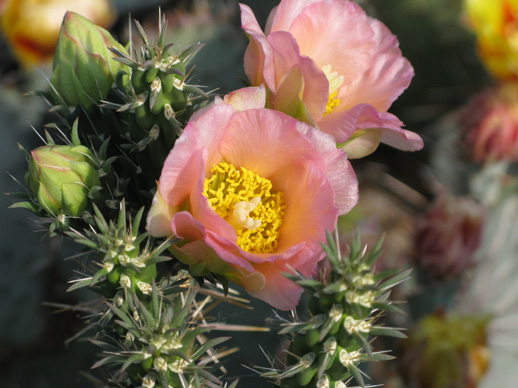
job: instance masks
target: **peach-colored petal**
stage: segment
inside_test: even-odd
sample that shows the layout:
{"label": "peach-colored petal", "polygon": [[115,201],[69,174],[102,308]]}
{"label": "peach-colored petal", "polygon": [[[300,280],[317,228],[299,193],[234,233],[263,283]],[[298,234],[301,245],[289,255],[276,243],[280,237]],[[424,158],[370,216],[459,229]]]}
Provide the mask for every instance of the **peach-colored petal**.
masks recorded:
{"label": "peach-colored petal", "polygon": [[347,155],[349,159],[354,159],[361,158],[370,154],[374,152],[378,147],[381,141],[381,130],[376,128],[368,129],[359,130],[355,131],[355,134],[346,142],[339,146]]}
{"label": "peach-colored petal", "polygon": [[[379,112],[373,107],[367,104],[359,104],[346,111],[327,117],[320,124],[320,128],[325,132],[331,131],[330,134],[334,136],[338,143],[344,143],[352,138],[355,130],[374,129],[379,129],[381,133],[380,141],[396,148],[407,151],[415,151],[423,148],[424,144],[420,136],[413,132],[402,129],[402,122],[395,116],[386,112]],[[364,144],[364,149],[376,148],[378,144],[373,144],[371,148]],[[370,140],[374,141],[375,137],[369,137]]]}
{"label": "peach-colored petal", "polygon": [[266,178],[270,179],[279,190],[285,185],[285,176],[277,176],[277,172],[285,170],[285,165],[289,166],[299,159],[308,158],[308,160],[316,160],[321,158],[308,141],[296,131],[296,120],[278,111],[263,109],[237,112],[230,122],[224,138],[221,140],[220,150],[227,160],[236,166],[243,166]]}
{"label": "peach-colored petal", "polygon": [[274,58],[276,79],[275,78],[276,89],[271,89],[278,93],[283,81],[294,67],[299,68],[304,81],[294,97],[301,98],[304,103],[311,113],[315,118],[320,117],[324,113],[328,98],[329,83],[323,71],[317,66],[313,60],[305,56],[300,55],[299,48],[297,43],[291,34],[283,31],[280,31],[270,34],[267,39],[272,49],[272,54]]}
{"label": "peach-colored petal", "polygon": [[316,2],[304,8],[294,21],[288,31],[293,35],[299,46],[301,54],[310,57],[321,68],[327,65],[331,65],[332,69],[344,77],[344,82],[348,83],[371,67],[373,59],[374,46],[372,41],[374,34],[365,12],[355,2],[338,0]]}
{"label": "peach-colored petal", "polygon": [[269,35],[272,29],[273,22],[274,22],[278,6],[276,6],[271,10],[266,22],[264,32],[265,30],[265,35]]}
{"label": "peach-colored petal", "polygon": [[230,224],[220,217],[210,205],[207,198],[203,194],[205,174],[200,174],[192,190],[190,198],[190,212],[202,225],[203,223],[205,229],[212,231],[235,243],[237,239],[237,236],[234,228]]}
{"label": "peach-colored petal", "polygon": [[151,236],[160,237],[170,236],[172,233],[170,222],[174,214],[179,211],[178,207],[172,207],[166,203],[160,194],[159,190],[157,190],[150,209],[147,216],[147,230]]}
{"label": "peach-colored petal", "polygon": [[264,30],[268,32],[267,33],[275,31],[283,30],[288,31],[290,28],[293,22],[306,7],[316,2],[319,2],[323,0],[299,0],[295,1],[283,1],[275,8],[271,12],[269,16],[270,22],[266,25],[270,25],[270,29]]}
{"label": "peach-colored petal", "polygon": [[347,155],[337,149],[335,139],[331,136],[315,129],[304,123],[298,123],[297,130],[308,138],[323,157],[326,167],[326,175],[335,192],[335,205],[338,209],[339,215],[347,214],[358,202],[358,182],[351,164],[347,159]]}
{"label": "peach-colored petal", "polygon": [[[188,198],[194,185],[196,178],[204,167],[207,151],[196,147],[189,152],[189,145],[195,146],[195,139],[190,140],[187,136],[177,141],[174,154],[170,153],[166,159],[159,182],[158,190],[163,200],[172,207],[179,207],[183,205]],[[181,140],[187,140],[182,142]]]}
{"label": "peach-colored petal", "polygon": [[241,111],[245,110],[254,109],[264,108],[266,104],[266,91],[263,84],[262,86],[256,87],[250,87],[239,89],[230,93],[224,97],[224,102],[230,105],[237,111]]}
{"label": "peach-colored petal", "polygon": [[330,183],[326,178],[323,171],[314,164],[293,166],[292,174],[287,178],[286,187],[289,187],[289,191],[285,191],[285,201],[286,207],[279,242],[279,251],[303,241],[325,241],[325,230],[334,230],[338,215],[338,211],[335,205],[335,194]]}
{"label": "peach-colored petal", "polygon": [[381,142],[383,143],[404,151],[416,151],[421,149],[424,147],[424,143],[421,137],[413,132],[399,128],[390,130],[388,129],[382,129],[381,134]]}
{"label": "peach-colored petal", "polygon": [[287,279],[283,274],[285,271],[280,268],[273,263],[255,264],[255,268],[258,272],[262,273],[265,279],[265,285],[260,291],[253,291],[248,289],[246,284],[243,285],[251,295],[260,299],[281,310],[287,311],[295,308],[303,291],[302,288],[292,281]]}
{"label": "peach-colored petal", "polygon": [[164,200],[171,206],[181,206],[189,196],[197,178],[200,173],[199,169],[207,165],[211,166],[222,158],[217,149],[218,140],[222,135],[234,111],[231,106],[222,104],[209,109],[195,121],[191,121],[183,131],[183,135],[176,141],[175,146],[165,161],[160,178],[159,189]]}
{"label": "peach-colored petal", "polygon": [[275,87],[274,78],[275,80],[275,65],[274,65],[270,46],[255,17],[251,9],[246,5],[240,3],[241,15],[241,19],[242,27],[249,36],[250,42],[246,50],[244,58],[244,65],[245,73],[255,87],[264,83],[271,89]]}
{"label": "peach-colored petal", "polygon": [[[218,238],[224,239],[224,238],[206,229],[204,225],[191,214],[188,212],[184,211],[175,214],[171,222],[172,229],[175,236],[188,242],[199,241],[203,241],[212,249],[214,244],[210,244],[211,237],[215,236]],[[223,262],[229,263],[240,268],[245,268],[249,271],[253,270],[252,266],[245,260],[237,255],[232,254],[231,250],[226,250],[224,255],[219,255],[220,252],[216,250],[215,251]],[[198,259],[192,258],[189,260],[204,260],[202,256],[197,258]],[[235,241],[234,243],[227,246],[234,247],[235,245]]]}
{"label": "peach-colored petal", "polygon": [[396,37],[380,22],[374,19],[370,19],[372,28],[375,33],[376,51],[372,65],[368,70],[341,88],[338,96],[342,107],[350,107],[359,103],[366,103],[371,105],[379,111],[386,111],[402,92],[409,86],[410,82],[414,75],[414,71],[408,60],[401,56]]}
{"label": "peach-colored petal", "polygon": [[257,271],[252,272],[248,272],[244,270],[237,268],[233,268],[235,269],[231,272],[224,273],[227,279],[243,286],[247,286],[244,288],[249,292],[256,292],[262,290],[265,286],[266,281],[263,274]]}
{"label": "peach-colored petal", "polygon": [[245,251],[240,248],[240,252],[241,256],[245,258],[249,261],[253,263],[270,263],[282,261],[289,261],[293,259],[296,263],[299,260],[294,258],[306,257],[306,249],[307,242],[302,242],[296,245],[293,245],[282,251],[279,248],[276,253],[266,254],[258,254],[252,253]]}
{"label": "peach-colored petal", "polygon": [[395,130],[399,129],[404,124],[395,116],[385,112],[378,112],[373,106],[366,104],[358,104],[347,110],[325,116],[319,123],[319,128],[323,131],[333,136],[338,143],[343,143],[350,139],[353,135],[354,131],[358,129],[377,128],[386,128]]}

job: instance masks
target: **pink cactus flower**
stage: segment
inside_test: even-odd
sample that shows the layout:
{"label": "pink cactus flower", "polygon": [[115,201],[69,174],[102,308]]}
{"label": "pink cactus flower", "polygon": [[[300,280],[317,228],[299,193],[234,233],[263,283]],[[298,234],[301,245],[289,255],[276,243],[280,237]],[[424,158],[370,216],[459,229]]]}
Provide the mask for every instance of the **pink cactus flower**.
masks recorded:
{"label": "pink cactus flower", "polygon": [[509,82],[501,84],[474,97],[466,107],[460,117],[459,122],[465,133],[465,140],[469,147],[474,160],[478,162],[503,161],[518,161],[518,82]]}
{"label": "pink cactus flower", "polygon": [[171,248],[176,258],[189,265],[192,273],[200,275],[210,273],[223,274],[230,280],[242,285],[252,295],[282,310],[293,309],[298,302],[302,289],[282,274],[296,271],[308,277],[314,272],[317,264],[324,256],[320,243],[325,240],[325,233],[334,229],[339,215],[349,212],[358,199],[356,176],[344,153],[337,149],[332,137],[280,112],[263,108],[266,96],[265,88],[246,88],[211,106],[189,122],[165,162],[158,185],[158,189],[147,219],[147,230],[154,236],[174,236],[181,240]]}
{"label": "pink cactus flower", "polygon": [[394,100],[407,88],[414,73],[411,65],[401,54],[396,37],[379,21],[371,18],[354,2],[346,0],[284,0],[271,12],[264,34],[251,9],[245,5],[241,5],[242,26],[251,39],[245,55],[245,72],[253,85],[265,84],[270,91],[269,107],[285,112],[291,116],[315,125],[324,132],[332,135],[350,157],[362,157],[374,151],[381,142],[403,150],[414,151],[423,148],[423,141],[417,134],[401,129],[403,123],[395,116],[387,112]]}
{"label": "pink cactus flower", "polygon": [[458,279],[465,271],[474,265],[475,261],[474,254],[480,244],[483,224],[483,207],[468,197],[457,197],[444,192],[437,199],[427,212],[416,220],[416,247],[417,261],[436,278],[443,280]]}

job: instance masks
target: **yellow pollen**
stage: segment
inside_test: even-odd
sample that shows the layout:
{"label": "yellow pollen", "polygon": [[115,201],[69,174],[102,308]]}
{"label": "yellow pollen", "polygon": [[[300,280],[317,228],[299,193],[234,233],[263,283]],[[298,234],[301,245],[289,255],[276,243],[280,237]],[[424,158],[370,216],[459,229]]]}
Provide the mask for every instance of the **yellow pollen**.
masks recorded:
{"label": "yellow pollen", "polygon": [[243,167],[239,169],[227,162],[220,162],[211,169],[209,176],[205,179],[203,195],[208,198],[210,205],[217,213],[235,228],[237,236],[237,244],[244,250],[254,253],[273,253],[278,246],[279,230],[282,223],[285,207],[282,191],[272,192],[272,182]]}
{"label": "yellow pollen", "polygon": [[340,75],[336,72],[333,72],[331,65],[325,65],[322,69],[327,78],[329,82],[329,97],[328,101],[324,115],[331,113],[340,103],[340,101],[337,97],[338,91],[344,82],[344,76]]}

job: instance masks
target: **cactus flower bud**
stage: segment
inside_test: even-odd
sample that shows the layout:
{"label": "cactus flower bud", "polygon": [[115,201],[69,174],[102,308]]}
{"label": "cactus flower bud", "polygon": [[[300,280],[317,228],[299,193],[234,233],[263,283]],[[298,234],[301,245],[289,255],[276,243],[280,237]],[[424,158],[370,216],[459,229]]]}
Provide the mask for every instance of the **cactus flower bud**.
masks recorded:
{"label": "cactus flower bud", "polygon": [[124,67],[121,63],[114,60],[114,54],[107,49],[112,46],[122,52],[126,51],[123,46],[114,39],[108,31],[94,24],[87,19],[73,12],[67,12],[64,18],[57,45],[51,81],[53,88],[52,92],[58,95],[68,106],[76,106],[81,105],[87,109],[106,97],[117,74]]}
{"label": "cactus flower bud", "polygon": [[98,177],[93,156],[89,149],[83,146],[50,145],[40,147],[32,151],[29,160],[29,170],[26,179],[30,189],[37,198],[42,207],[50,214],[55,215],[63,214],[69,216],[81,216],[88,203],[88,193],[93,186],[98,185]]}

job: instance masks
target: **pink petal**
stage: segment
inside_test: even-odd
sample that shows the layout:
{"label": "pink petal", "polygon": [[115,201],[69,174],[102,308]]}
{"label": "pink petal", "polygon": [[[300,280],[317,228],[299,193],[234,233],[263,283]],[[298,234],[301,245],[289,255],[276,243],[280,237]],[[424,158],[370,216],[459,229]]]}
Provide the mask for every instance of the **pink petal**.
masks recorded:
{"label": "pink petal", "polygon": [[274,307],[282,310],[287,311],[295,308],[303,291],[302,288],[292,281],[287,279],[283,274],[284,271],[272,263],[256,264],[255,268],[258,272],[262,273],[265,279],[265,285],[261,290],[257,291],[248,290],[246,284],[243,285],[251,295],[268,303]]}
{"label": "pink petal", "polygon": [[[323,1],[321,0],[298,0],[296,1],[281,1],[279,5],[271,11],[270,17],[268,18],[272,20],[266,25],[270,25],[270,29],[272,32],[282,30],[288,31],[290,28],[293,22],[299,15],[303,10],[306,7],[316,2]],[[265,30],[268,32],[270,31],[267,29]]]}
{"label": "pink petal", "polygon": [[310,57],[321,68],[327,65],[332,65],[332,70],[343,76],[345,84],[352,82],[355,78],[370,68],[372,61],[374,32],[363,9],[353,2],[340,0],[314,2],[303,9],[301,13],[296,17],[288,30],[295,38],[299,46],[301,54]]}
{"label": "pink petal", "polygon": [[366,104],[358,104],[347,110],[340,112],[327,115],[319,122],[319,128],[323,131],[333,136],[337,143],[343,143],[349,140],[357,129],[378,128],[384,128],[394,130],[400,130],[403,123],[395,116],[386,112],[378,112],[373,106]]}
{"label": "pink petal", "polygon": [[344,153],[336,148],[336,142],[333,137],[303,123],[298,123],[297,129],[309,139],[324,159],[326,167],[326,176],[332,187],[335,193],[335,205],[338,209],[339,215],[347,214],[358,202],[358,182],[354,171],[351,164]]}
{"label": "pink petal", "polygon": [[[235,243],[230,242],[223,237],[213,232],[206,229],[204,225],[191,214],[185,211],[176,214],[173,218],[171,224],[172,229],[175,236],[188,242],[199,241],[203,241],[212,249],[216,252],[217,256],[223,261],[233,266],[233,267],[244,268],[249,271],[253,271],[251,264],[241,257],[233,253],[233,251],[237,251]],[[213,238],[220,239],[220,244],[216,248],[222,247],[224,241],[226,245],[226,249],[214,249],[214,245],[212,242]],[[198,259],[203,260],[203,256]],[[186,255],[188,251],[184,251]],[[193,257],[190,261],[194,260]]]}
{"label": "pink petal", "polygon": [[404,151],[416,151],[422,149],[424,145],[422,138],[417,134],[411,131],[406,130],[399,128],[391,130],[387,129],[382,129],[381,136],[381,142],[383,143]]}
{"label": "pink petal", "polygon": [[272,25],[274,21],[278,6],[275,6],[270,12],[270,13],[267,19],[264,31],[266,36],[269,35],[272,29]]}
{"label": "pink petal", "polygon": [[203,195],[204,183],[206,175],[202,173],[197,180],[190,195],[190,212],[194,218],[200,222],[204,227],[207,230],[214,232],[235,243],[237,240],[237,236],[234,228],[227,222],[211,207],[207,198]]}
{"label": "pink petal", "polygon": [[266,91],[263,84],[262,86],[256,87],[250,87],[239,89],[230,93],[224,97],[224,102],[230,105],[237,111],[241,111],[251,109],[255,109],[264,108],[266,104]]}
{"label": "pink petal", "polygon": [[409,62],[402,56],[398,46],[398,42],[395,36],[391,34],[387,27],[375,19],[371,19],[371,25],[376,34],[376,53],[373,58],[372,66],[367,71],[355,78],[348,84],[346,84],[340,89],[338,97],[342,107],[350,107],[362,103],[370,104],[379,111],[387,111],[391,105],[397,98],[409,85],[414,73],[413,69]]}
{"label": "pink petal", "polygon": [[342,145],[340,147],[347,155],[349,159],[355,159],[364,157],[374,152],[378,147],[381,141],[381,130],[376,128],[366,129],[356,131],[352,138]]}
{"label": "pink petal", "polygon": [[269,35],[267,39],[271,46],[275,61],[276,89],[271,91],[277,92],[284,79],[295,66],[299,68],[304,81],[301,88],[294,97],[302,97],[302,100],[315,119],[321,117],[325,110],[328,99],[329,82],[321,69],[317,66],[313,60],[305,56],[300,55],[299,48],[293,36],[287,32],[283,31],[278,31]]}
{"label": "pink petal", "polygon": [[271,180],[276,188],[282,190],[286,184],[286,174],[290,173],[285,169],[300,160],[306,158],[313,160],[317,163],[320,158],[307,139],[300,135],[296,130],[297,120],[277,111],[265,109],[236,112],[230,123],[220,145],[220,151],[230,163],[237,167],[244,167],[251,170],[261,176]]}
{"label": "pink petal", "polygon": [[319,168],[313,163],[308,163],[292,166],[292,172],[287,178],[286,187],[290,189],[284,191],[284,198],[286,207],[279,242],[279,251],[306,241],[324,241],[326,230],[332,231],[335,227],[338,215],[338,211],[335,205],[335,193],[325,174],[326,170]]}
{"label": "pink petal", "polygon": [[245,73],[251,82],[253,86],[258,86],[264,83],[272,90],[275,90],[275,65],[272,56],[270,46],[255,17],[251,9],[246,5],[240,3],[241,15],[241,19],[242,27],[249,36],[250,42],[246,50],[244,58],[244,63]]}
{"label": "pink petal", "polygon": [[172,206],[181,206],[189,196],[193,189],[196,179],[204,173],[199,169],[210,168],[220,161],[222,157],[219,153],[217,146],[234,111],[231,107],[225,104],[221,104],[210,108],[196,120],[189,123],[184,130],[182,135],[176,142],[175,146],[166,159],[162,171],[159,183],[159,190],[165,202]]}
{"label": "pink petal", "polygon": [[150,209],[147,216],[146,228],[150,235],[156,237],[163,237],[172,235],[171,220],[174,214],[179,211],[179,207],[171,207],[166,203],[160,194],[159,190],[157,190]]}

